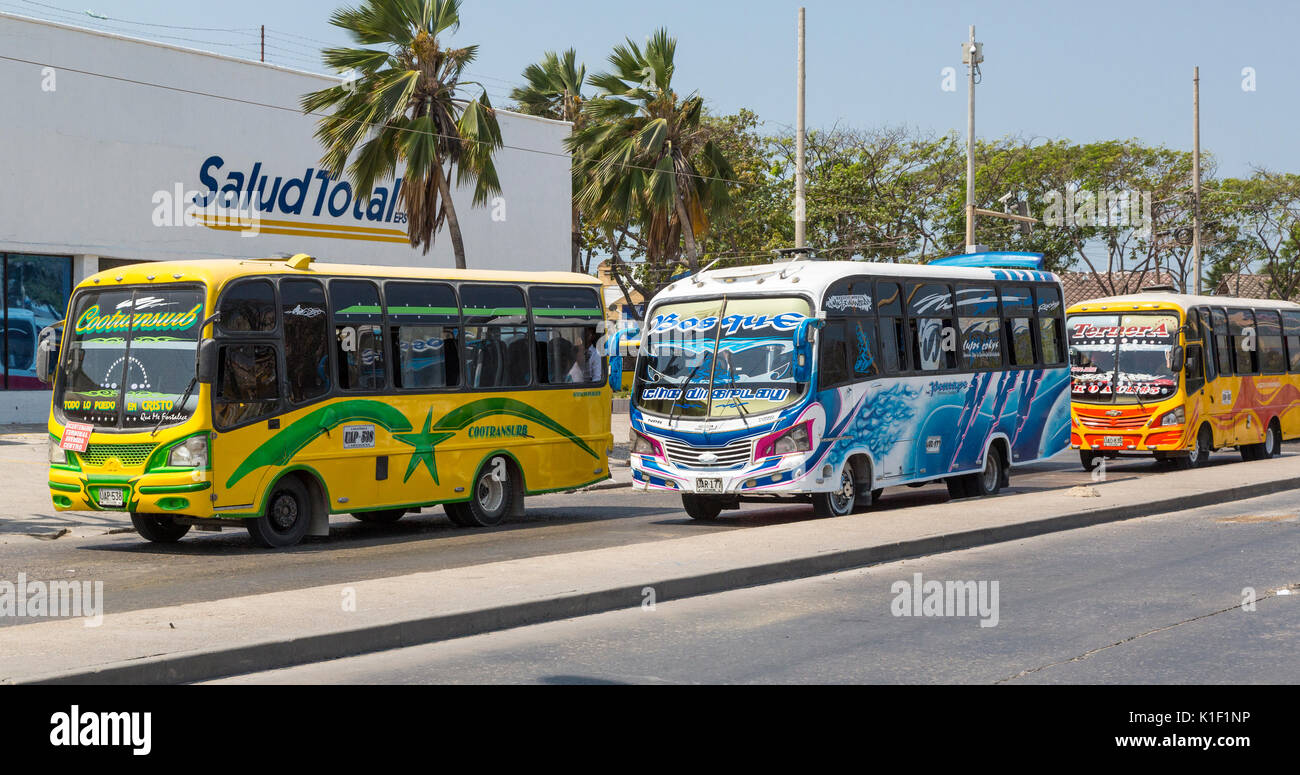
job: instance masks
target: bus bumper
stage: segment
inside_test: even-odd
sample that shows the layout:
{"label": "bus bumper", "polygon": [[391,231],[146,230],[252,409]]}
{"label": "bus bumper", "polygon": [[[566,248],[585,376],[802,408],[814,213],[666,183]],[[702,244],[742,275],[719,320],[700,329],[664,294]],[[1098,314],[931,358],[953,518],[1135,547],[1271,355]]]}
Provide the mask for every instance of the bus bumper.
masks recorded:
{"label": "bus bumper", "polygon": [[811,491],[829,491],[831,487],[810,478],[805,469],[806,456],[789,456],[787,465],[764,465],[746,470],[721,471],[705,469],[688,469],[666,466],[652,458],[644,458],[638,463],[635,455],[632,464],[632,485],[635,490],[678,492],[691,495],[716,495],[723,496],[805,494]]}
{"label": "bus bumper", "polygon": [[211,472],[202,470],[134,475],[88,474],[80,471],[51,468],[48,482],[53,506],[58,511],[93,511],[183,515],[208,518],[213,515],[209,494],[212,487]]}
{"label": "bus bumper", "polygon": [[1191,448],[1192,440],[1186,436],[1186,430],[1181,427],[1165,427],[1146,431],[1121,431],[1109,432],[1073,429],[1071,435],[1071,447],[1077,450],[1101,453],[1128,453],[1139,452],[1144,453],[1180,451]]}

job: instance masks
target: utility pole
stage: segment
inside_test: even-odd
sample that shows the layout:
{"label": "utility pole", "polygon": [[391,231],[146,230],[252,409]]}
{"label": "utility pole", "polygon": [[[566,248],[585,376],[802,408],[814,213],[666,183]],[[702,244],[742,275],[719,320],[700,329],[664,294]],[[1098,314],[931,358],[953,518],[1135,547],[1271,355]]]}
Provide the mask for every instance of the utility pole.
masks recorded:
{"label": "utility pole", "polygon": [[800,249],[806,248],[806,143],[805,110],[806,75],[805,50],[805,7],[800,7],[798,14],[797,75],[796,170],[795,213],[795,248]]}
{"label": "utility pole", "polygon": [[969,41],[963,44],[963,62],[968,66],[967,166],[966,217],[966,229],[965,242],[967,254],[979,252],[975,240],[976,211],[975,200],[975,90],[978,65],[983,61],[981,44],[977,43],[975,37],[975,26],[971,24]]}
{"label": "utility pole", "polygon": [[261,61],[265,63],[265,26],[261,24]]}
{"label": "utility pole", "polygon": [[1193,139],[1193,255],[1194,277],[1194,293],[1200,295],[1202,288],[1202,253],[1201,188],[1200,137],[1199,106],[1199,67],[1194,67],[1193,92],[1193,112],[1194,116]]}

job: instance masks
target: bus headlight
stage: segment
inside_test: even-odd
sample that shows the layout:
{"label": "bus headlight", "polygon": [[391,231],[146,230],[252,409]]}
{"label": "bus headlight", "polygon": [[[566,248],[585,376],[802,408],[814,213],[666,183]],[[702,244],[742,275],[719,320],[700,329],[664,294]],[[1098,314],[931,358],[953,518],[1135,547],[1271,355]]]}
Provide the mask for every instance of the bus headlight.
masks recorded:
{"label": "bus headlight", "polygon": [[657,442],[644,435],[632,430],[630,434],[630,439],[631,453],[636,454],[653,455],[663,457],[662,450]]}
{"label": "bus headlight", "polygon": [[772,455],[783,455],[809,451],[811,447],[807,424],[794,427],[776,439],[772,446]]}
{"label": "bus headlight", "polygon": [[206,468],[208,460],[208,445],[206,436],[195,436],[172,448],[168,457],[168,466],[177,467],[183,467]]}
{"label": "bus headlight", "polygon": [[1185,424],[1185,413],[1184,408],[1180,406],[1164,414],[1160,419],[1158,423],[1158,427],[1176,426]]}
{"label": "bus headlight", "polygon": [[48,453],[49,463],[54,464],[68,464],[66,451],[61,448],[59,440],[50,439],[48,443]]}

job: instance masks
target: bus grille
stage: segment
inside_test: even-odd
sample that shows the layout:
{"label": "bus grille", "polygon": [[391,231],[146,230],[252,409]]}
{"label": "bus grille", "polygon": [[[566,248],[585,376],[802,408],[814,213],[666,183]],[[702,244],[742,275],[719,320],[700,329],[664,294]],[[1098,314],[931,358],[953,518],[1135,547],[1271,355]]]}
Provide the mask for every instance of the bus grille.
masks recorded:
{"label": "bus grille", "polygon": [[[670,441],[664,441],[666,454],[671,462],[680,466],[695,468],[709,468],[724,469],[731,468],[749,463],[751,458],[752,440],[741,440],[719,448],[695,448],[688,445]],[[710,454],[717,458],[706,461],[701,459]]]}
{"label": "bus grille", "polygon": [[124,467],[138,467],[144,464],[158,445],[156,444],[143,443],[139,444],[92,444],[88,446],[86,452],[78,453],[78,458],[86,464],[92,467],[99,467],[112,458],[117,458]]}
{"label": "bus grille", "polygon": [[1150,419],[1148,415],[1112,418],[1083,416],[1079,417],[1080,423],[1086,427],[1096,429],[1109,429],[1130,430],[1144,428]]}

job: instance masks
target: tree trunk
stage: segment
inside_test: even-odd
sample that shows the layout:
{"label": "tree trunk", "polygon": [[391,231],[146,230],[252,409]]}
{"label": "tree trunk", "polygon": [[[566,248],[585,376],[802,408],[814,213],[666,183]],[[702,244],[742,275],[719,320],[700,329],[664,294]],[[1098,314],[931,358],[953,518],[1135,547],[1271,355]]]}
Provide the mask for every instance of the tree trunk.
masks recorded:
{"label": "tree trunk", "polygon": [[693,231],[693,227],[680,193],[674,197],[679,223],[686,246],[688,265],[693,275],[698,270],[698,250]]}
{"label": "tree trunk", "polygon": [[578,207],[573,205],[571,215],[571,271],[575,273],[582,273],[581,250],[581,236],[580,211]]}
{"label": "tree trunk", "polygon": [[467,269],[465,251],[462,236],[448,181],[440,164],[435,164],[433,167],[435,178],[441,197],[455,258],[456,268],[461,269]]}

